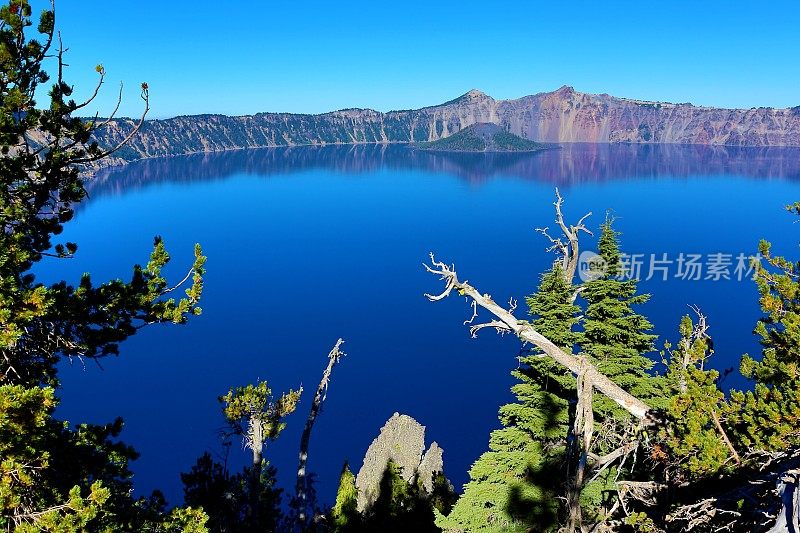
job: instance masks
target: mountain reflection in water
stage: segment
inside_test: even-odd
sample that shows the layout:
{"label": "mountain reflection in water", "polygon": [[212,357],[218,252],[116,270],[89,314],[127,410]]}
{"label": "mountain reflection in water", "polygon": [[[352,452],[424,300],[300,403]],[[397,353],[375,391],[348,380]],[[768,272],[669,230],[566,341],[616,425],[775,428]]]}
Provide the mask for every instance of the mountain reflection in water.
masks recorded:
{"label": "mountain reflection in water", "polygon": [[575,143],[536,153],[446,153],[415,150],[403,145],[351,145],[241,150],[142,160],[122,167],[104,169],[86,184],[91,196],[115,195],[151,184],[165,182],[190,182],[222,179],[240,173],[263,176],[287,174],[319,169],[351,174],[371,173],[382,169],[422,171],[453,175],[467,182],[478,184],[497,176],[507,176],[550,183],[558,186],[614,180],[665,176],[676,177],[726,175],[737,175],[760,178],[800,179],[800,148],[748,148],[693,145],[648,145]]}

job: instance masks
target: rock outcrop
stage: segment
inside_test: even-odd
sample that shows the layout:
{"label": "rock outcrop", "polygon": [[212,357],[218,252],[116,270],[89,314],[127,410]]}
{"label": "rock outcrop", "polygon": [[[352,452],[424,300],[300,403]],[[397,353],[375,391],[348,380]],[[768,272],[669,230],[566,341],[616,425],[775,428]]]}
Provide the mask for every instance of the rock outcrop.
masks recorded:
{"label": "rock outcrop", "polygon": [[[347,109],[316,115],[280,113],[261,113],[249,116],[199,115],[147,121],[131,143],[115,154],[110,163],[117,164],[144,158],[260,147],[307,145],[428,142],[447,137],[473,124],[482,123],[498,124],[505,130],[529,140],[551,143],[586,142],[688,144],[740,146],[800,146],[800,107],[784,109],[763,108],[741,109],[723,109],[681,104],[644,101],[578,92],[566,86],[552,92],[541,93],[512,100],[497,100],[475,89],[449,102],[416,110],[393,111],[384,113],[368,109]],[[103,146],[111,146],[123,139],[133,126],[133,120],[119,119],[111,122],[95,139]]]}
{"label": "rock outcrop", "polygon": [[433,474],[443,471],[443,450],[434,441],[423,457],[425,428],[410,416],[395,413],[382,428],[377,438],[372,442],[367,450],[363,464],[356,477],[356,486],[358,490],[358,510],[362,512],[375,502],[379,494],[380,483],[389,461],[393,462],[402,469],[401,474],[406,481],[412,481],[417,476],[429,494],[433,489]]}
{"label": "rock outcrop", "polygon": [[443,449],[435,442],[434,441],[425,453],[417,469],[424,488],[429,494],[433,492],[434,486],[434,478],[435,474],[443,472]]}

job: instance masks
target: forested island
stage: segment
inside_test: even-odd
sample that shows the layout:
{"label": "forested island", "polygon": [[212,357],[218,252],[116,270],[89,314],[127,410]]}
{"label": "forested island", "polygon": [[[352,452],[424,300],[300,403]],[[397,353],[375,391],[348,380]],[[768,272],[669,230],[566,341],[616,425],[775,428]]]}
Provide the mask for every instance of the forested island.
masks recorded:
{"label": "forested island", "polygon": [[415,144],[415,147],[422,150],[452,152],[534,152],[546,149],[547,145],[528,140],[508,132],[498,125],[491,123],[478,123],[469,126],[447,137],[432,142]]}
{"label": "forested island", "polygon": [[[498,408],[500,427],[487,436],[487,448],[474,462],[463,490],[448,481],[444,452],[435,442],[425,448],[425,427],[408,415],[395,413],[379,431],[359,465],[343,462],[336,499],[317,496],[309,466],[313,430],[328,394],[336,394],[336,368],[349,363],[343,338],[319,355],[320,380],[311,386],[278,392],[256,375],[251,383],[234,383],[218,400],[226,438],[240,442],[249,464],[237,472],[208,452],[183,474],[184,502],[166,502],[161,492],[136,496],[130,464],[139,454],[122,440],[123,420],[101,425],[61,420],[54,414],[62,390],[57,366],[64,360],[97,361],[120,354],[123,342],[154,324],[182,325],[201,314],[207,260],[199,243],[177,280],[163,274],[171,259],[164,240],[155,236],[151,255],[132,267],[128,280],[95,281],[88,272],[77,282],[40,283],[34,273],[42,260],[65,261],[79,253],[78,244],[61,238],[80,204],[87,200],[86,169],[157,152],[148,141],[149,86],[138,88],[144,107],[140,120],[84,120],[79,114],[90,103],[73,100],[73,87],[65,80],[63,50],[51,8],[34,18],[29,0],[7,0],[0,8],[0,161],[2,232],[0,236],[0,527],[8,531],[248,532],[252,531],[349,532],[422,531],[471,532],[532,531],[796,531],[800,452],[800,262],[773,254],[769,242],[752,243],[754,259],[749,263],[762,314],[754,325],[763,353],[742,356],[739,368],[750,388],[722,390],[708,318],[699,307],[675,315],[675,337],[659,342],[641,308],[650,298],[625,271],[618,221],[610,213],[593,224],[590,212],[573,221],[564,215],[565,197],[555,188],[550,227],[539,227],[543,253],[552,254],[552,266],[538,276],[538,287],[523,302],[494,300],[489,288],[456,267],[458,258],[420,257],[430,278],[430,306],[452,296],[466,300],[463,313],[453,317],[472,335],[508,334],[520,340],[519,356],[506,362],[514,381],[511,402]],[[538,150],[542,146],[498,126],[480,124],[430,146],[470,151]],[[303,425],[294,486],[278,488],[269,448],[289,424]],[[797,142],[794,110],[753,111],[782,119],[780,142]],[[581,265],[582,236],[599,232],[598,256],[586,267]],[[666,142],[664,130],[626,129],[633,140]],[[768,137],[729,128],[726,139],[758,144]],[[451,105],[486,103],[486,96],[472,91]],[[632,102],[646,116],[658,116],[662,108]],[[676,115],[714,114],[710,110],[672,109]],[[98,64],[95,96],[105,81],[105,69]],[[422,126],[427,141],[440,123],[434,121]],[[789,215],[800,216],[800,204],[787,199]],[[310,397],[308,413],[297,413],[301,400]],[[43,69],[51,56],[57,64],[49,76]],[[413,141],[417,127],[402,130]]]}

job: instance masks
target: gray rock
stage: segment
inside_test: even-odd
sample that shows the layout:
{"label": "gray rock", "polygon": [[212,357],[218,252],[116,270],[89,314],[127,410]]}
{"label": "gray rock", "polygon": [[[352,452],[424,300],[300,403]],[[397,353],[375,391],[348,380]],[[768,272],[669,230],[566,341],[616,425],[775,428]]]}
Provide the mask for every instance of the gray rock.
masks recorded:
{"label": "gray rock", "polygon": [[425,453],[418,468],[419,475],[422,481],[424,489],[430,494],[433,490],[433,480],[434,474],[443,472],[443,449],[434,441]]}
{"label": "gray rock", "polygon": [[434,442],[423,457],[425,428],[410,416],[394,413],[382,428],[377,438],[372,442],[367,450],[363,464],[356,477],[356,486],[358,490],[358,510],[362,512],[374,503],[378,496],[380,483],[388,462],[392,461],[401,468],[401,476],[407,481],[411,481],[418,474],[426,490],[430,492],[433,486],[433,473],[443,471],[443,450]]}

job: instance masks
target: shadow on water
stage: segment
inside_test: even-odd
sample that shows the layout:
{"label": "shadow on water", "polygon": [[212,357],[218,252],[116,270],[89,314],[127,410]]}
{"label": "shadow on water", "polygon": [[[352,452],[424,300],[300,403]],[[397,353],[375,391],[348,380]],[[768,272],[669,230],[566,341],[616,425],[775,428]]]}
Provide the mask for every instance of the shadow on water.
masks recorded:
{"label": "shadow on water", "polygon": [[800,148],[749,148],[691,145],[634,145],[577,143],[565,144],[562,148],[533,153],[451,153],[418,151],[403,145],[345,145],[321,147],[297,147],[242,150],[143,160],[121,167],[101,170],[86,186],[92,196],[116,195],[155,183],[193,182],[223,179],[241,173],[255,175],[281,175],[319,169],[352,174],[370,173],[385,169],[451,174],[469,183],[478,184],[497,176],[511,176],[563,186],[574,184],[660,176],[686,177],[690,176],[739,175],[758,178],[800,179]]}

